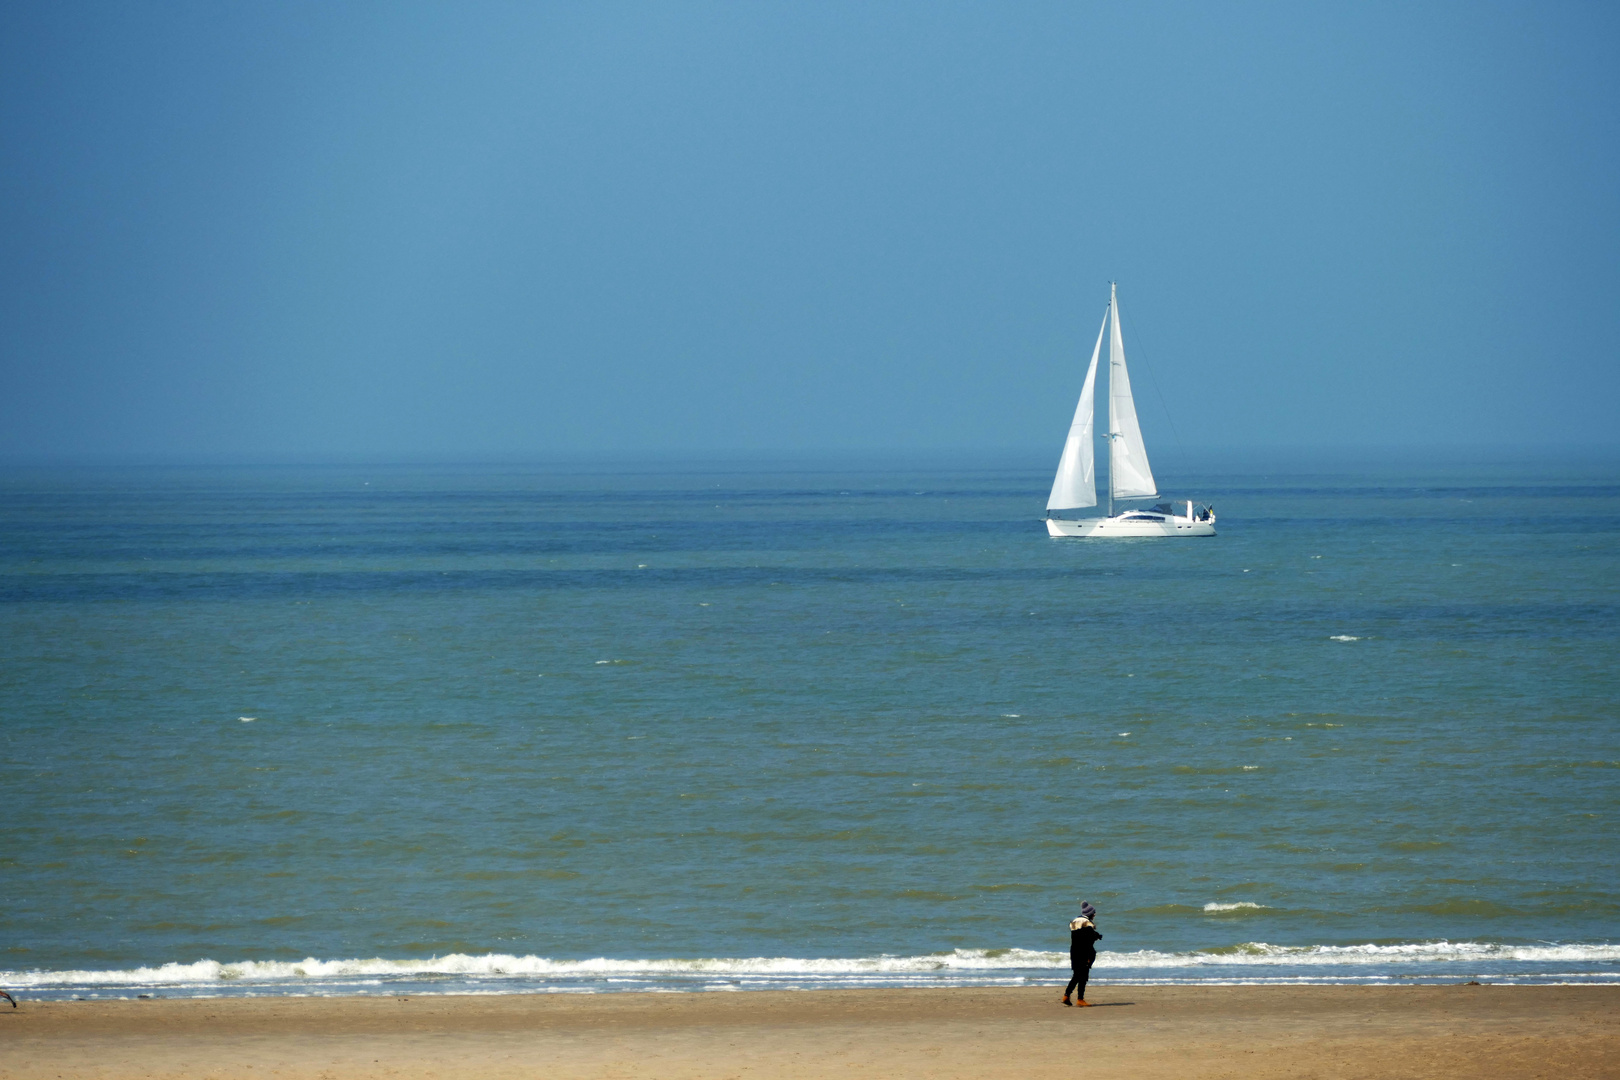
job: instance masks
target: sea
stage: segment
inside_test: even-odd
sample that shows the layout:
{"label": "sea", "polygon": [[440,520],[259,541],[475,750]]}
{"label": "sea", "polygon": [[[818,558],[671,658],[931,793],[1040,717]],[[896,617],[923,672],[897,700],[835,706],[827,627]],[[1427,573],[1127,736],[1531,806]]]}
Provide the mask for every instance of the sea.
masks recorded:
{"label": "sea", "polygon": [[33,998],[748,990],[1063,984],[1070,921],[1089,900],[1104,934],[1093,983],[1620,983],[1620,467],[1576,457],[1530,464],[1316,461],[1276,454],[1160,474],[1165,495],[1215,504],[1219,535],[1205,540],[1052,540],[1041,525],[1052,461],[1009,454],[993,459],[737,459],[464,466],[4,467],[0,489],[0,987]]}

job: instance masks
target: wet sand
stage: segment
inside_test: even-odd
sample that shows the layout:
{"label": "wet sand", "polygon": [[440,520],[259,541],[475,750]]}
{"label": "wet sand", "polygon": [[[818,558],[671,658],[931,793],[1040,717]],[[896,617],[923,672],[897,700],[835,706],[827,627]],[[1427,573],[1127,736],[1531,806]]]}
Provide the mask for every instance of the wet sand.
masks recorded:
{"label": "wet sand", "polygon": [[849,990],[688,994],[540,995],[30,1002],[13,1011],[0,1002],[0,1078],[348,1078],[851,1077],[1021,1078],[1035,1076],[1170,1078],[1238,1077],[1620,1077],[1620,987],[1099,987],[1091,998],[1098,1008],[1062,1008],[1058,989]]}

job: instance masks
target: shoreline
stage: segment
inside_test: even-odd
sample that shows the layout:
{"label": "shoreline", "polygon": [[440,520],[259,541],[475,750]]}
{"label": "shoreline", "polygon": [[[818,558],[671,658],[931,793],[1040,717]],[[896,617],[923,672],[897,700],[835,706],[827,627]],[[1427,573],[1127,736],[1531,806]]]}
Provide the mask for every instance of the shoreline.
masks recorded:
{"label": "shoreline", "polygon": [[[344,1000],[521,997],[608,997],[665,994],[684,995],[785,993],[790,994],[820,994],[834,992],[1027,991],[1052,987],[1062,989],[1068,971],[1045,980],[994,982],[942,981],[936,984],[831,984],[804,985],[792,979],[749,985],[734,979],[723,985],[667,981],[634,986],[557,985],[465,984],[443,989],[432,983],[404,981],[392,987],[375,985],[365,989],[287,988],[268,986],[209,988],[205,989],[136,985],[105,990],[91,987],[67,989],[24,987],[7,991],[23,1004],[151,1002],[191,1002],[309,1000],[335,1002]],[[1542,981],[1483,973],[1443,977],[1386,978],[1371,976],[1361,980],[1253,979],[1105,982],[1092,978],[1091,988],[1131,988],[1161,990],[1236,989],[1402,989],[1484,986],[1503,988],[1620,988],[1620,978],[1607,974]]]}
{"label": "shoreline", "polygon": [[288,1078],[417,1076],[458,1077],[774,1076],[818,1078],[855,1075],[1010,1078],[1083,1065],[1089,1077],[1429,1076],[1487,1072],[1499,1076],[1599,1077],[1620,1074],[1620,986],[1135,986],[1111,983],[1092,987],[1093,1008],[1062,1008],[1059,987],[575,994],[495,994],[24,1001],[15,1011],[0,1004],[0,1076],[8,1080],[69,1076],[115,1080],[138,1077]]}
{"label": "shoreline", "polygon": [[[497,953],[449,953],[424,957],[322,959],[315,957],[221,961],[206,958],[100,970],[70,968],[0,972],[0,986],[44,1000],[133,998],[143,994],[159,997],[338,996],[515,993],[612,993],[862,989],[1019,988],[1066,981],[1069,970],[1066,953],[1018,949],[959,949],[926,954],[831,957],[755,956],[673,958],[551,957]],[[1297,985],[1380,986],[1457,985],[1471,980],[1510,985],[1620,985],[1620,945],[1606,941],[1520,943],[1449,941],[1347,945],[1272,945],[1254,941],[1227,948],[1176,953],[1148,949],[1122,953],[1100,950],[1093,975],[1098,981],[1137,986]]]}

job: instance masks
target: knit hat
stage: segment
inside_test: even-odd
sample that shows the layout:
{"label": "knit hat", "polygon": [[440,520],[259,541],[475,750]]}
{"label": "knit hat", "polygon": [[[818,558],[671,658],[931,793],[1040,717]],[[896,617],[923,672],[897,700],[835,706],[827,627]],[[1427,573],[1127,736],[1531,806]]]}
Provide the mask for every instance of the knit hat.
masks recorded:
{"label": "knit hat", "polygon": [[1083,901],[1081,908],[1081,912],[1084,917],[1089,920],[1094,920],[1096,915],[1096,910],[1094,906]]}

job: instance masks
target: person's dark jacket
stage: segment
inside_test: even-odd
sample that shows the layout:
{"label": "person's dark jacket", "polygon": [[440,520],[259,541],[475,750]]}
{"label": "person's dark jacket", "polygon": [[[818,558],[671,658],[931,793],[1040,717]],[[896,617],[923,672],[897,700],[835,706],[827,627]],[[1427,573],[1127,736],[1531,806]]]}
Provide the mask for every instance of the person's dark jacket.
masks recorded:
{"label": "person's dark jacket", "polygon": [[1079,919],[1071,928],[1071,964],[1076,967],[1083,966],[1089,967],[1094,961],[1096,956],[1096,943],[1103,937],[1089,920]]}

